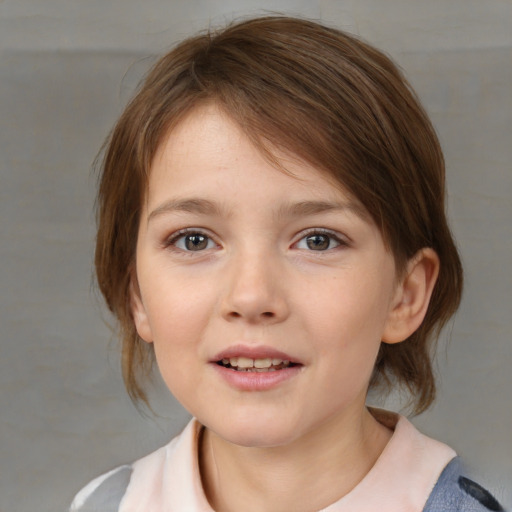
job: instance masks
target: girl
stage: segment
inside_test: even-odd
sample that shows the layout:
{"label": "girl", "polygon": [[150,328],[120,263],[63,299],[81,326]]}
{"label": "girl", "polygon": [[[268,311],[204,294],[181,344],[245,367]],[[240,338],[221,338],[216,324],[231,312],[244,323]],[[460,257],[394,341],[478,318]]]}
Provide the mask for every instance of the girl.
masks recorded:
{"label": "girl", "polygon": [[431,363],[432,345],[440,330],[458,307],[462,286],[462,267],[444,215],[444,161],[434,130],[403,76],[383,53],[347,34],[308,21],[270,16],[251,20],[184,41],[157,63],[121,117],[108,142],[99,188],[96,263],[98,282],[109,308],[118,318],[123,340],[123,376],[132,399],[147,402],[143,383],[155,359],[168,388],[194,417],[181,435],[153,454],[95,479],[76,496],[71,510],[168,511],[386,511],[503,510],[491,495],[465,476],[454,450],[419,433],[403,416],[365,406],[369,388],[396,385],[409,389],[414,413],[426,411],[436,395]]}

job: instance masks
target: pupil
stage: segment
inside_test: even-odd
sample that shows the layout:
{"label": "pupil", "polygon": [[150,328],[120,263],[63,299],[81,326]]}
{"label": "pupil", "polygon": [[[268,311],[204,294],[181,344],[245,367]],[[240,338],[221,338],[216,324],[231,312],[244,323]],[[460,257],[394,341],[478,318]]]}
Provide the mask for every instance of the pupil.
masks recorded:
{"label": "pupil", "polygon": [[185,240],[185,245],[188,250],[195,251],[200,250],[206,248],[208,240],[206,236],[199,234],[193,234],[187,236]]}
{"label": "pupil", "polygon": [[309,249],[316,250],[326,250],[329,246],[329,237],[325,235],[315,234],[317,235],[312,235],[307,237],[307,245]]}

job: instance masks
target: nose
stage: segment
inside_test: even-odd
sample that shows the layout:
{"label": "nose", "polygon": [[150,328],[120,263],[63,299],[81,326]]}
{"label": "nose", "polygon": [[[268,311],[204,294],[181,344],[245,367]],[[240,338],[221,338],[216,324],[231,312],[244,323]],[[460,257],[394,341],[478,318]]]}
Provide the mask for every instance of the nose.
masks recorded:
{"label": "nose", "polygon": [[289,306],[283,284],[282,272],[276,259],[268,255],[268,254],[241,255],[231,263],[230,268],[226,273],[227,281],[224,296],[222,302],[222,316],[229,321],[243,321],[253,324],[272,324],[284,321],[289,316]]}

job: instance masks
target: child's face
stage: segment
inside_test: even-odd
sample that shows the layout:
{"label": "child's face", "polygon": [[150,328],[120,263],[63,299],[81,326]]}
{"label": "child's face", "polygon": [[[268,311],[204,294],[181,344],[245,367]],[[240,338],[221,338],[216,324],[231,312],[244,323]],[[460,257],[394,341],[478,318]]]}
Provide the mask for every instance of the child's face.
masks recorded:
{"label": "child's face", "polygon": [[[378,230],[355,200],[335,187],[327,177],[310,165],[291,159],[282,161],[293,176],[275,169],[228,118],[212,106],[197,109],[182,121],[162,143],[151,170],[147,199],[143,206],[136,253],[137,290],[133,294],[134,317],[140,337],[154,344],[158,366],[167,385],[180,402],[207,427],[227,441],[247,446],[286,445],[313,433],[328,422],[356,421],[362,412],[373,365],[396,297],[395,261],[385,246]],[[227,366],[227,359],[240,357],[238,370]],[[261,372],[239,370],[251,364],[263,367]]]}

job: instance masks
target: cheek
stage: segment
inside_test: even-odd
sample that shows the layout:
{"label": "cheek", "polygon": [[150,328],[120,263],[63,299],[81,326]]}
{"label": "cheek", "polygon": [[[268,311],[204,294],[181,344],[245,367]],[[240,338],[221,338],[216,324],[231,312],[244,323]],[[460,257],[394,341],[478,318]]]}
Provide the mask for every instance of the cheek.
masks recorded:
{"label": "cheek", "polygon": [[184,279],[178,272],[163,272],[161,266],[158,272],[145,272],[140,278],[141,292],[151,330],[157,365],[164,380],[171,391],[180,401],[185,401],[186,397],[182,396],[187,390],[186,386],[197,377],[198,372],[193,370],[201,359],[202,343],[215,306],[216,294],[212,293],[212,287],[205,286],[203,280]]}
{"label": "cheek", "polygon": [[153,334],[153,344],[158,368],[167,386],[177,399],[187,407],[191,396],[195,390],[200,373],[197,366],[201,360],[201,350],[205,332],[207,328],[211,313],[211,304],[204,295],[190,289],[183,290],[174,282],[172,286],[166,286],[159,288],[159,293],[151,296],[151,300],[148,305],[149,319]]}
{"label": "cheek", "polygon": [[381,342],[389,306],[389,288],[386,283],[377,281],[371,277],[350,279],[346,276],[330,284],[328,293],[324,293],[324,300],[309,301],[310,310],[308,326],[312,336],[317,342],[317,350],[320,356],[319,360],[327,373],[344,386],[359,386],[366,385],[370,378]]}
{"label": "cheek", "polygon": [[378,340],[379,342],[389,310],[389,293],[384,286],[377,286],[369,279],[340,279],[330,284],[328,292],[323,294],[323,299],[308,300],[307,307],[309,311],[310,324],[316,329],[321,339],[330,339],[334,342],[338,339],[342,344],[350,345],[356,342]]}
{"label": "cheek", "polygon": [[155,343],[179,343],[186,340],[206,321],[214,305],[215,295],[213,285],[208,286],[208,281],[197,279],[191,279],[179,272],[160,266],[154,265],[155,271],[143,274],[140,279],[141,292],[150,325],[153,331]]}
{"label": "cheek", "polygon": [[196,346],[200,340],[202,331],[208,321],[208,305],[197,301],[185,299],[179,294],[167,294],[163,300],[158,302],[153,301],[153,304],[148,306],[148,317],[153,336],[153,341],[156,352],[174,352],[182,357],[187,353],[182,347],[189,348]]}

